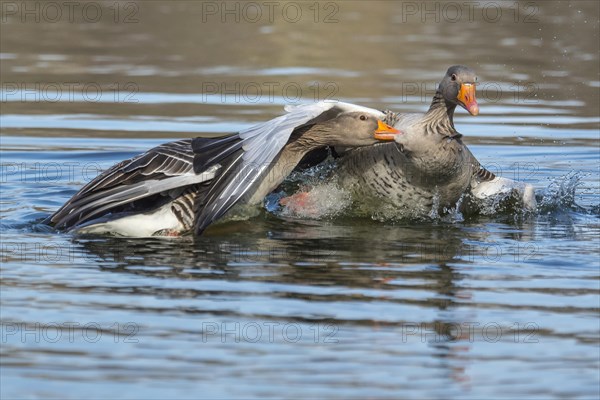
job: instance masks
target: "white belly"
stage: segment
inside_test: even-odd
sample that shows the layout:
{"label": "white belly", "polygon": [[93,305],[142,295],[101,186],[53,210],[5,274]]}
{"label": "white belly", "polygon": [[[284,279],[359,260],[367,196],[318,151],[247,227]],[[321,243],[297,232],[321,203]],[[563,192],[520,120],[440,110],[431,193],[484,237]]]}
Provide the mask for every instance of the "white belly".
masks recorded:
{"label": "white belly", "polygon": [[149,237],[162,230],[167,230],[177,232],[182,232],[184,227],[171,210],[171,204],[168,203],[153,211],[146,213],[132,215],[112,220],[107,220],[95,223],[92,220],[90,224],[79,228],[75,228],[74,232],[81,234],[112,234],[121,236],[136,237]]}

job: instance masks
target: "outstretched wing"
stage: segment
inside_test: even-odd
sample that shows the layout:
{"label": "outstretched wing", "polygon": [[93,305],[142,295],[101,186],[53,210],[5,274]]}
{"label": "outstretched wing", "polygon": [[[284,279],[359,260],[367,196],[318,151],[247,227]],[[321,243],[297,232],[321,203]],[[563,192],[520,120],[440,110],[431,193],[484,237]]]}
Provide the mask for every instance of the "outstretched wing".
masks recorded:
{"label": "outstretched wing", "polygon": [[129,203],[158,194],[164,194],[171,197],[176,197],[181,188],[213,179],[219,167],[214,166],[199,174],[195,173],[193,167],[194,156],[191,146],[191,138],[163,144],[131,159],[120,162],[104,172],[86,185],[46,221],[60,229],[70,228],[103,215]]}
{"label": "outstretched wing", "polygon": [[311,104],[285,107],[287,113],[281,116],[243,131],[238,134],[240,142],[233,142],[215,151],[230,158],[227,163],[221,163],[223,168],[219,175],[211,185],[211,189],[202,203],[197,205],[197,216],[195,230],[198,235],[208,226],[223,215],[241,200],[243,196],[262,181],[295,130],[305,126],[325,121],[336,117],[343,112],[363,111],[375,115],[379,118],[383,118],[384,114],[377,110],[342,102],[323,101]]}

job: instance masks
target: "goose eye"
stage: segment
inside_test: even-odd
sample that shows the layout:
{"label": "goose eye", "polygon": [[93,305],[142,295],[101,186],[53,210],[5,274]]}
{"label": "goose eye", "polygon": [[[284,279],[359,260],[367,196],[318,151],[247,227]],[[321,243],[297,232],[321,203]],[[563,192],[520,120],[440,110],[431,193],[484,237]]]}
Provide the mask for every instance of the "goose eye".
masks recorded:
{"label": "goose eye", "polygon": [[451,79],[452,81],[456,81],[457,77],[456,74],[452,74]]}
{"label": "goose eye", "polygon": [[360,115],[359,119],[362,121],[364,121],[368,118],[364,115]]}

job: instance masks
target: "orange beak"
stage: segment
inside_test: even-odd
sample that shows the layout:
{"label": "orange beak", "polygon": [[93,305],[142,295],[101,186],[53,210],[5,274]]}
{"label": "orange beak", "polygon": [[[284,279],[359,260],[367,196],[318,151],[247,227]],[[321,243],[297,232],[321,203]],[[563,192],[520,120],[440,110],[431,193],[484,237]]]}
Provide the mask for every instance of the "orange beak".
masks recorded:
{"label": "orange beak", "polygon": [[374,133],[374,138],[378,140],[387,141],[394,140],[394,138],[397,134],[401,134],[402,132],[386,124],[380,120],[378,120],[378,126]]}
{"label": "orange beak", "polygon": [[469,83],[462,83],[457,98],[461,103],[462,106],[472,115],[476,116],[479,112],[479,107],[476,100],[475,91],[475,84]]}

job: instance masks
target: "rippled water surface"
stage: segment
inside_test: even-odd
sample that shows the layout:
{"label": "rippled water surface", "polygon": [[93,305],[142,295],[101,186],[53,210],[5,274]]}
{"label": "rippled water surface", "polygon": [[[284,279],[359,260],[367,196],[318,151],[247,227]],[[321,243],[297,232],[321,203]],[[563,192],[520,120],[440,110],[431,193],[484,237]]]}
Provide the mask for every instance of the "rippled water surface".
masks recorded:
{"label": "rippled water surface", "polygon": [[[237,2],[151,1],[100,4],[102,16],[63,13],[56,23],[52,12],[39,7],[39,21],[22,15],[21,3],[3,3],[0,46],[2,162],[1,398],[261,398],[265,397],[340,398],[598,398],[600,394],[600,243],[598,2],[477,2],[458,13],[434,1],[429,15],[424,2],[278,2],[271,20],[265,7],[260,18]],[[102,169],[160,143],[201,133],[233,132],[282,113],[282,105],[331,98],[405,112],[423,111],[448,66],[459,63],[471,66],[480,76],[478,91],[481,114],[475,118],[458,109],[455,123],[475,155],[496,174],[533,184],[540,206],[534,216],[508,212],[456,222],[408,223],[348,218],[301,220],[264,212],[252,219],[216,225],[199,238],[131,239],[62,235],[38,224]],[[290,7],[301,7],[299,18]],[[234,14],[221,14],[229,6]]]}

